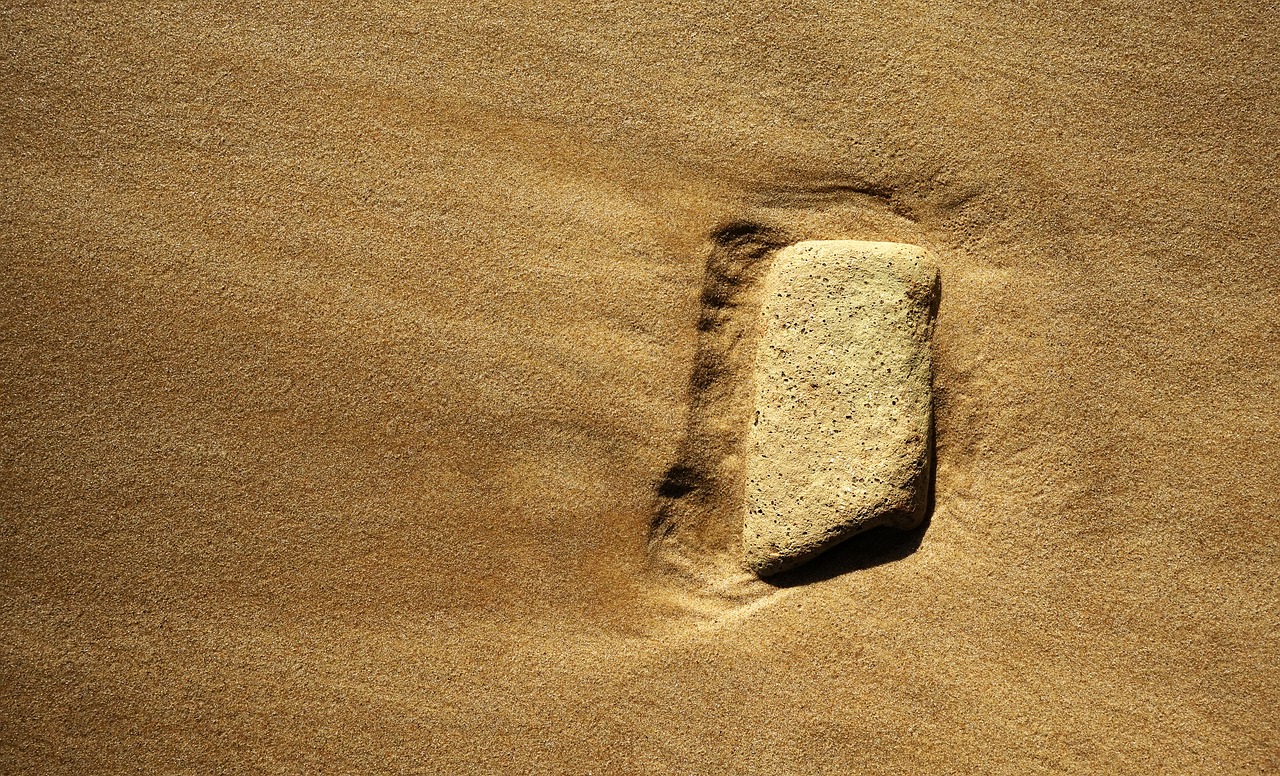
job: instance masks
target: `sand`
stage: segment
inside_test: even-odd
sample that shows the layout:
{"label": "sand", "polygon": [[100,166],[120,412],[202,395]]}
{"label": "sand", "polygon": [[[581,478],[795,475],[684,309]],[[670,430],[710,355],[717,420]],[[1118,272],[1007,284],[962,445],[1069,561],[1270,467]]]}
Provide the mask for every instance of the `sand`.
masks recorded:
{"label": "sand", "polygon": [[[8,4],[3,12],[0,357],[3,365],[0,773],[1262,773],[1280,770],[1280,543],[1277,539],[1280,403],[1277,14],[1268,4],[748,3],[726,4]],[[715,590],[651,557],[651,533],[688,428],[698,337],[703,289],[728,244],[769,247],[812,238],[919,244],[937,255],[943,280],[935,336],[936,479],[932,517],[920,531],[871,533],[778,581]]]}

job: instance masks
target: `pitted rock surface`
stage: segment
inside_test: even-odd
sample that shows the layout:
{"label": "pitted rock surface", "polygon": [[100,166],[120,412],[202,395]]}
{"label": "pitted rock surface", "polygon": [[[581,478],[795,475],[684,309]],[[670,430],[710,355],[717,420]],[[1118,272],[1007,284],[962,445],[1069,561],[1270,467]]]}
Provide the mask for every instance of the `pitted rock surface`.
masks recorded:
{"label": "pitted rock surface", "polygon": [[932,402],[931,338],[938,291],[937,261],[923,248],[904,244],[849,241],[809,241],[781,250],[764,282],[763,328],[755,363],[755,414],[749,432],[743,535],[745,564],[761,577],[790,569],[859,532],[884,524],[910,530],[924,519],[931,466]]}

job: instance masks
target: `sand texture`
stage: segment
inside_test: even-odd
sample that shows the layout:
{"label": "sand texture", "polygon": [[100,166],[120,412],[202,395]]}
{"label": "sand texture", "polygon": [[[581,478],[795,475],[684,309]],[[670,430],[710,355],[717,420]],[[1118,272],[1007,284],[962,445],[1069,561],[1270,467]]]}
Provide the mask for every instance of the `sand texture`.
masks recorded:
{"label": "sand texture", "polygon": [[847,241],[809,241],[778,251],[763,286],[762,326],[753,375],[755,398],[745,465],[743,545],[746,566],[763,576],[792,568],[858,533],[882,525],[913,530],[924,520],[929,486],[932,407],[931,341],[938,287],[937,262],[922,249],[900,244]]}
{"label": "sand texture", "polygon": [[[231,773],[691,774],[962,773],[1260,774],[1280,770],[1280,304],[1278,16],[1271,3],[609,2],[80,3],[14,1],[0,12],[0,382],[0,774]],[[915,530],[872,529],[793,569],[760,580],[742,566],[746,466],[767,270],[785,247],[814,239],[919,245],[936,258],[941,280],[933,338],[935,457],[932,508]]]}

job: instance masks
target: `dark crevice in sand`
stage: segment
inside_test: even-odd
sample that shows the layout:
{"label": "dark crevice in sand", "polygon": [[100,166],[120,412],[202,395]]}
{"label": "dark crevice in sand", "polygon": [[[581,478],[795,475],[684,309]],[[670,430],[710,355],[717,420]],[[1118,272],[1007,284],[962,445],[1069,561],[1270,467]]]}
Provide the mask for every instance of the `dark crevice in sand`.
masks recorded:
{"label": "dark crevice in sand", "polygon": [[649,538],[651,557],[660,566],[689,570],[691,564],[736,550],[740,542],[738,521],[731,518],[740,512],[743,489],[743,448],[753,403],[752,375],[760,304],[756,287],[768,268],[772,254],[790,241],[781,230],[745,219],[725,223],[711,232],[701,291],[694,362],[689,385],[689,408],[685,433],[676,455],[676,460],[655,488],[656,506]]}

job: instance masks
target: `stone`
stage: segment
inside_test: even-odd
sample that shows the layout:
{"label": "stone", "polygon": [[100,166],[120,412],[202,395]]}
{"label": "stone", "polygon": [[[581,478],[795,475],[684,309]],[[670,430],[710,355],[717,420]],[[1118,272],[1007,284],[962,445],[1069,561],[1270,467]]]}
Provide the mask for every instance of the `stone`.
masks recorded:
{"label": "stone", "polygon": [[755,400],[746,450],[743,539],[745,566],[762,577],[792,568],[860,532],[883,524],[906,530],[919,526],[925,516],[932,465],[932,371],[931,338],[939,294],[938,263],[926,249],[906,244],[849,241],[807,241],[780,250],[763,282],[762,329],[754,366]]}

